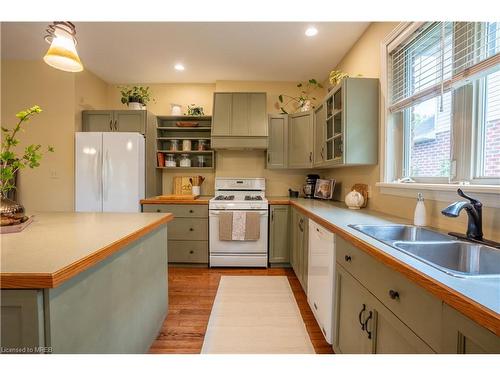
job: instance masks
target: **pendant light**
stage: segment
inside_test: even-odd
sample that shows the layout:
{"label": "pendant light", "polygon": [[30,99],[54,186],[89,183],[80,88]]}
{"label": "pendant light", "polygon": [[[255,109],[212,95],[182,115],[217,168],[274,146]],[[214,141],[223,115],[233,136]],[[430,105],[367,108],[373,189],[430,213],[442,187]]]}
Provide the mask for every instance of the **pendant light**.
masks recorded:
{"label": "pendant light", "polygon": [[43,59],[49,65],[57,69],[69,72],[79,72],[83,70],[83,66],[76,50],[77,41],[75,36],[76,32],[75,25],[68,21],[55,21],[46,29],[47,33],[45,40],[51,45]]}

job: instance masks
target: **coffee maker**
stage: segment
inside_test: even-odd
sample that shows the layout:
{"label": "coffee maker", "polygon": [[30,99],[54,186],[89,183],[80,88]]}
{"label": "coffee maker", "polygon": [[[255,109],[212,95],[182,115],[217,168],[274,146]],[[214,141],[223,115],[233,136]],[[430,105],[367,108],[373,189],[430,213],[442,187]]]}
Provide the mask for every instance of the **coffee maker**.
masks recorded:
{"label": "coffee maker", "polygon": [[306,183],[303,187],[303,191],[305,199],[306,198],[313,198],[314,196],[314,192],[315,188],[316,180],[320,178],[320,176],[316,174],[308,174],[306,178]]}

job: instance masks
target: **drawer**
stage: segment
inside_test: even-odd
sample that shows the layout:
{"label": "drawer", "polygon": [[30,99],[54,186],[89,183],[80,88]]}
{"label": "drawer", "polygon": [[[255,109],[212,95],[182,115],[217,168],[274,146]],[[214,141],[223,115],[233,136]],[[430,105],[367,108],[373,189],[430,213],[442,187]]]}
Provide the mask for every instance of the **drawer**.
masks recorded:
{"label": "drawer", "polygon": [[195,205],[183,204],[181,205],[177,204],[143,204],[143,212],[165,212],[172,213],[177,218],[188,218],[193,217],[208,218],[208,205]]}
{"label": "drawer", "polygon": [[168,263],[204,263],[208,264],[208,241],[168,241]]}
{"label": "drawer", "polygon": [[202,218],[177,218],[177,217],[168,224],[168,238],[171,240],[199,240],[208,241],[208,219]]}
{"label": "drawer", "polygon": [[[350,273],[401,320],[421,338],[429,344],[435,351],[440,352],[442,339],[442,301],[437,298],[401,274],[389,268],[371,256],[342,238],[337,237],[336,246],[336,261]],[[395,291],[398,296],[393,296]]]}

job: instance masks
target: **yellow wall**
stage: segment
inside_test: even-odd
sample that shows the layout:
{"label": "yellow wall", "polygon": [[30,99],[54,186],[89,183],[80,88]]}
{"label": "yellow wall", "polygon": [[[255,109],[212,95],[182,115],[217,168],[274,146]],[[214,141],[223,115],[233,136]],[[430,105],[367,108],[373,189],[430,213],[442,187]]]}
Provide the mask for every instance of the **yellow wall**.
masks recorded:
{"label": "yellow wall", "polygon": [[[279,95],[284,94],[295,96],[299,95],[299,90],[296,86],[298,82],[267,82],[245,81],[216,81],[216,84],[177,84],[173,83],[157,84],[144,84],[151,87],[152,96],[157,100],[148,105],[148,110],[157,115],[170,115],[170,103],[183,104],[183,111],[187,110],[187,104],[195,104],[203,106],[205,114],[212,114],[213,96],[214,91],[221,92],[267,92],[267,108],[269,113],[279,113],[280,111],[276,104]],[[307,171],[303,170],[273,171],[265,169],[265,151],[217,151],[216,156],[216,170],[212,172],[205,172],[201,173],[206,179],[202,186],[202,194],[210,195],[214,193],[214,180],[216,176],[231,177],[263,177],[267,180],[267,195],[287,195],[289,187],[297,191],[303,184]],[[118,85],[110,85],[108,87],[108,107],[112,109],[126,108],[120,101]],[[186,172],[163,171],[163,194],[172,194],[172,176],[186,175]],[[313,93],[318,98],[325,96],[326,90],[319,90]]]}
{"label": "yellow wall", "polygon": [[[366,183],[370,185],[372,197],[369,201],[369,207],[378,211],[409,219],[412,219],[416,200],[411,198],[382,194],[375,185],[380,179],[380,171],[379,166],[370,166],[368,167],[356,167],[332,169],[322,173],[330,178],[336,178],[343,183],[343,196],[348,192],[354,183]],[[380,59],[381,43],[388,34],[396,27],[398,23],[372,23],[362,36],[335,68],[346,72],[353,76],[360,74],[365,77],[380,78]],[[465,231],[467,219],[463,213],[459,218],[447,218],[439,212],[451,202],[445,202],[426,200],[428,220],[431,226],[461,232]],[[490,208],[483,208],[483,228],[485,236],[500,241],[500,209]]]}
{"label": "yellow wall", "polygon": [[42,108],[43,112],[32,119],[26,126],[26,131],[20,135],[21,142],[19,149],[30,143],[54,146],[56,152],[44,156],[39,167],[33,170],[29,169],[20,172],[18,187],[18,200],[24,205],[28,212],[39,211],[71,211],[74,207],[74,133],[79,123],[81,109],[102,108],[105,104],[105,86],[102,81],[89,72],[74,74],[60,71],[50,67],[42,61],[4,61],[2,62],[1,97],[1,116],[2,125],[12,127],[16,122],[15,114],[19,111],[37,104]]}

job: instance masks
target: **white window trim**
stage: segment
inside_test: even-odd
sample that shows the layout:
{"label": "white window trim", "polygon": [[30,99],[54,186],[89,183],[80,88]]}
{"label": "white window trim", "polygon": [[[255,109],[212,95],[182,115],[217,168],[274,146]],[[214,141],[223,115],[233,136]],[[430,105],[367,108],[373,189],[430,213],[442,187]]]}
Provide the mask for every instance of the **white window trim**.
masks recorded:
{"label": "white window trim", "polygon": [[477,198],[482,202],[485,207],[489,207],[500,208],[500,186],[496,185],[473,184],[467,185],[443,183],[403,183],[393,182],[397,177],[392,170],[393,164],[387,163],[386,160],[395,159],[395,155],[391,155],[394,151],[394,147],[387,147],[392,141],[389,137],[388,130],[390,114],[388,108],[389,108],[388,95],[388,52],[395,48],[417,29],[422,25],[422,22],[402,22],[384,38],[380,46],[381,61],[380,70],[380,87],[381,91],[380,106],[380,125],[379,140],[380,144],[379,151],[380,182],[376,184],[382,194],[410,197],[416,197],[417,193],[424,191],[427,199],[447,202],[451,202],[459,199],[456,192],[459,187],[465,192],[474,193]]}

